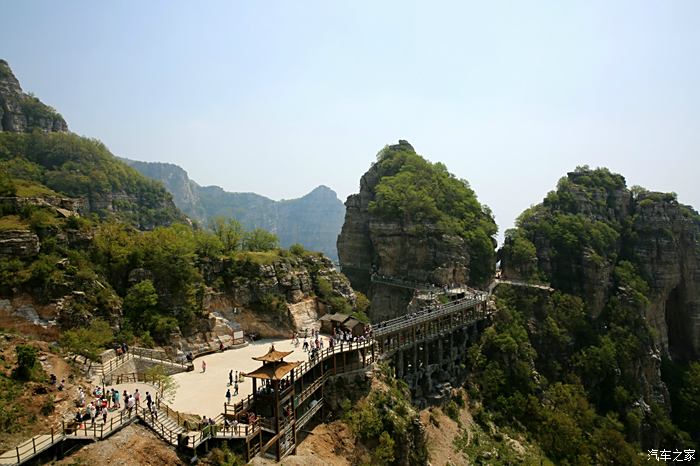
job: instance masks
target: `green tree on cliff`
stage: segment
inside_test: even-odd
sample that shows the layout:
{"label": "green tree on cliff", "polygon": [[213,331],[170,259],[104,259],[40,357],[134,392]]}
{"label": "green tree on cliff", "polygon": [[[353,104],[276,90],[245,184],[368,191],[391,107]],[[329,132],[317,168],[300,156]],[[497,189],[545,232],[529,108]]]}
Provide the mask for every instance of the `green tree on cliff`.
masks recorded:
{"label": "green tree on cliff", "polygon": [[495,236],[497,228],[490,209],[480,203],[467,181],[456,177],[448,171],[443,163],[431,163],[416,153],[411,146],[404,142],[396,146],[387,147],[379,153],[377,163],[380,179],[375,189],[375,199],[369,203],[369,212],[387,220],[399,221],[406,226],[415,226],[432,225],[441,234],[461,237],[466,241],[470,258],[470,283],[484,283],[493,275],[495,262]]}

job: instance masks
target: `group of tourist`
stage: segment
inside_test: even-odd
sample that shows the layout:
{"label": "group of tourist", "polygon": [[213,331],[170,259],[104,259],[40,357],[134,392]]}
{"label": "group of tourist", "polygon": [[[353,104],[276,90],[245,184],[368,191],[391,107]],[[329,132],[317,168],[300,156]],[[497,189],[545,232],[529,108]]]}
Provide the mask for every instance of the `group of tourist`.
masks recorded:
{"label": "group of tourist", "polygon": [[[229,370],[228,379],[227,390],[225,396],[229,405],[230,405],[232,396],[237,396],[239,393],[239,382],[242,382],[243,378],[243,374],[238,371],[235,371],[235,376],[233,370]],[[233,387],[233,393],[232,395],[230,387]]]}
{"label": "group of tourist", "polygon": [[129,348],[126,342],[122,342],[121,346],[120,344],[115,344],[113,348],[117,356],[125,355],[128,351]]}
{"label": "group of tourist", "polygon": [[52,373],[51,375],[50,373],[50,383],[52,386],[56,386],[57,390],[59,391],[63,391],[65,387],[66,382],[63,378],[60,383],[61,384],[57,384],[57,379],[56,375]]}
{"label": "group of tourist", "polygon": [[[99,415],[106,425],[108,415],[110,411],[115,411],[122,408],[122,400],[123,402],[123,410],[131,417],[135,408],[140,407],[141,394],[137,388],[133,393],[129,393],[126,389],[121,392],[113,388],[104,390],[97,385],[92,392],[94,399],[86,404],[86,394],[82,387],[78,387],[78,397],[76,401],[77,409],[74,418],[75,422],[79,425],[89,420],[94,424]],[[157,419],[157,407],[150,393],[146,392],[145,398],[147,406],[148,412]]]}

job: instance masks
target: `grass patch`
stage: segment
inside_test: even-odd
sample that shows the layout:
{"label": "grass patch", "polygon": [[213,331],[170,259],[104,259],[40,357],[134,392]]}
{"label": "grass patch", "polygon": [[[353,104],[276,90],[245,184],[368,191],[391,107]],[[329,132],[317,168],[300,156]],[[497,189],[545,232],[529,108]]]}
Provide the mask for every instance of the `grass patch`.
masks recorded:
{"label": "grass patch", "polygon": [[242,251],[234,253],[233,258],[237,261],[254,263],[260,265],[270,265],[280,258],[279,251],[264,251],[260,252]]}
{"label": "grass patch", "polygon": [[29,180],[19,179],[13,179],[16,189],[16,195],[19,197],[32,197],[55,196],[60,196],[58,193],[41,184]]}
{"label": "grass patch", "polygon": [[28,230],[29,228],[28,224],[24,221],[17,215],[8,215],[6,216],[0,217],[0,231],[5,230]]}

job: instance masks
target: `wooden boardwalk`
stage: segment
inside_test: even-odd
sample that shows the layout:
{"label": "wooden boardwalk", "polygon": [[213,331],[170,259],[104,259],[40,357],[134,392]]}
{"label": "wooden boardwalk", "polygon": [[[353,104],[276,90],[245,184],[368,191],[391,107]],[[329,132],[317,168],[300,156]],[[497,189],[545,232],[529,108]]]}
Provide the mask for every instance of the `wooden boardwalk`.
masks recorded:
{"label": "wooden boardwalk", "polygon": [[[195,431],[186,430],[181,419],[164,404],[158,403],[158,415],[154,416],[143,407],[135,408],[131,417],[124,411],[111,415],[107,423],[82,424],[76,428],[65,424],[47,434],[38,435],[0,455],[0,465],[19,465],[27,462],[63,441],[95,441],[102,440],[135,420],[140,420],[170,445],[195,450],[209,439],[244,441],[247,460],[258,454],[263,454],[276,447],[275,457],[280,458],[295,452],[298,441],[297,435],[323,408],[323,388],[329,377],[350,373],[372,365],[380,358],[388,358],[398,351],[421,344],[429,339],[489,318],[485,305],[488,297],[485,293],[476,293],[446,304],[423,309],[419,312],[375,324],[372,337],[363,341],[337,343],[332,347],[320,351],[316,357],[299,365],[291,373],[292,385],[280,391],[281,398],[294,405],[294,414],[291,418],[276,422],[262,417],[252,424],[244,423],[228,426],[225,421],[240,418],[262,407],[255,404],[264,402],[254,394],[237,403],[224,405],[224,412],[215,419],[215,424]],[[130,352],[121,359],[102,368],[102,374],[108,374],[132,358],[143,358],[164,364],[177,364],[186,369],[187,365],[139,352]],[[133,375],[133,380],[139,380],[139,375]]]}

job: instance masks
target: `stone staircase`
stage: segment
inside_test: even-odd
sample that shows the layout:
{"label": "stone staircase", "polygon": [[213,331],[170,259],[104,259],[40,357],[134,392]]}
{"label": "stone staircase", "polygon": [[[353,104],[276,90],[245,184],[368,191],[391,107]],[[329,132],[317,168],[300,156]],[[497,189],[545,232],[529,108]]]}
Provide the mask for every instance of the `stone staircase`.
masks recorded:
{"label": "stone staircase", "polygon": [[154,431],[157,435],[170,444],[174,446],[178,446],[178,437],[181,435],[187,435],[188,431],[177,423],[177,421],[168,416],[164,410],[157,408],[157,415],[152,415],[145,409],[139,411],[139,416],[146,425]]}

